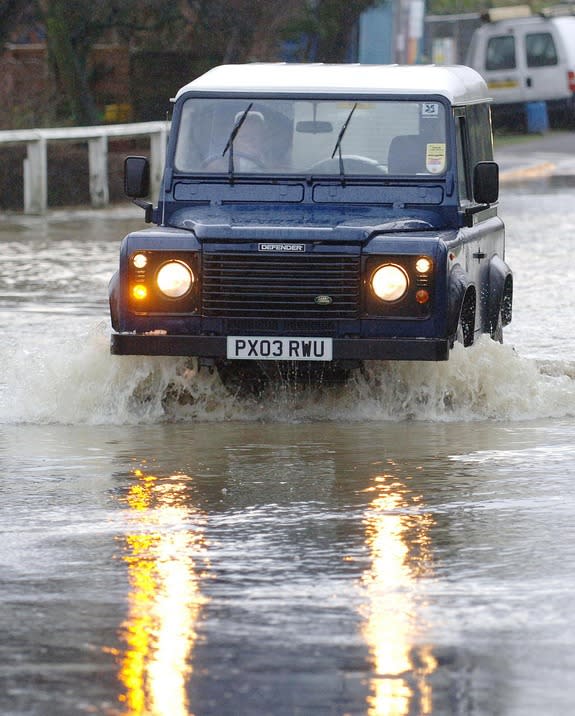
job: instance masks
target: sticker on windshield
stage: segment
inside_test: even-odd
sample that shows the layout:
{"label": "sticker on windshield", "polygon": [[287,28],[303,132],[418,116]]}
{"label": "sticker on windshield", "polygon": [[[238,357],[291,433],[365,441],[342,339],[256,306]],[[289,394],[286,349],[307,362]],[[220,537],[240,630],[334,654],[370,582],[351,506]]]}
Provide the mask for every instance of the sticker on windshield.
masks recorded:
{"label": "sticker on windshield", "polygon": [[446,148],[445,143],[428,143],[426,150],[426,170],[431,173],[440,173],[445,170]]}
{"label": "sticker on windshield", "polygon": [[421,104],[422,117],[438,117],[439,113],[439,103],[430,102],[425,102]]}

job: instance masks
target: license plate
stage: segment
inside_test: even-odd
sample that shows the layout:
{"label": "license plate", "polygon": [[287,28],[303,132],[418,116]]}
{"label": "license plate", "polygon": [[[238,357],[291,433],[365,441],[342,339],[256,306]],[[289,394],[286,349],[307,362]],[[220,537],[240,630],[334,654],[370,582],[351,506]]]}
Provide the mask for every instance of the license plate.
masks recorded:
{"label": "license plate", "polygon": [[332,361],[332,339],[324,337],[265,337],[243,336],[227,336],[227,359],[256,360],[319,361]]}

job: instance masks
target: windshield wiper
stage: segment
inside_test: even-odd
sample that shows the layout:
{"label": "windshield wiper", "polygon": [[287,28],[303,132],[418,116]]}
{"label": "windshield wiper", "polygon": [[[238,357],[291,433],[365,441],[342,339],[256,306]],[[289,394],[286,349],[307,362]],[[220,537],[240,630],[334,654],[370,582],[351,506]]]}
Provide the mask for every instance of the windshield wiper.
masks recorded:
{"label": "windshield wiper", "polygon": [[339,161],[339,169],[342,185],[345,185],[345,178],[343,157],[342,156],[341,143],[350,121],[357,107],[357,102],[355,102],[352,108],[340,130],[331,156],[332,160],[338,151]]}
{"label": "windshield wiper", "polygon": [[226,144],[222,153],[223,158],[229,149],[229,155],[228,170],[230,183],[233,183],[234,171],[233,143],[238,133],[253,105],[252,101],[244,111],[237,121],[232,129]]}

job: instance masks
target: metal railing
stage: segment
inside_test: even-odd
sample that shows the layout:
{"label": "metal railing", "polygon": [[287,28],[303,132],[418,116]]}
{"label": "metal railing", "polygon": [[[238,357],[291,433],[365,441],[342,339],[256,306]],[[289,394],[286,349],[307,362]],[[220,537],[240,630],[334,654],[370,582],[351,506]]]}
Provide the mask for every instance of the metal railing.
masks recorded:
{"label": "metal railing", "polygon": [[48,174],[47,145],[51,142],[71,141],[88,143],[89,167],[89,185],[91,204],[95,209],[109,205],[108,148],[109,139],[149,136],[150,142],[151,182],[152,195],[157,196],[161,185],[169,126],[168,122],[148,122],[142,123],[79,127],[0,131],[0,147],[4,144],[25,144],[27,149],[23,170],[24,192],[24,214],[44,214],[48,207]]}

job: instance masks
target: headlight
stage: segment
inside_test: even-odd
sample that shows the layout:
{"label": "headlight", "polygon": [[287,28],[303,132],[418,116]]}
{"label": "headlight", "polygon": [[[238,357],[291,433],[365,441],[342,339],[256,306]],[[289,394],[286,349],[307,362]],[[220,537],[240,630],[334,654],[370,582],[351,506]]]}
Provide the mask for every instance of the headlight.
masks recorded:
{"label": "headlight", "polygon": [[148,263],[148,259],[146,255],[142,253],[136,253],[132,258],[132,262],[133,266],[137,269],[144,269]]}
{"label": "headlight", "polygon": [[156,281],[158,288],[162,294],[169,298],[181,298],[189,292],[194,282],[194,278],[191,270],[185,263],[178,261],[170,261],[162,266],[157,273],[156,277]]}
{"label": "headlight", "polygon": [[408,278],[406,273],[403,269],[396,265],[390,264],[386,264],[375,270],[371,278],[371,286],[374,294],[383,301],[392,302],[397,301],[405,295],[408,287]]}
{"label": "headlight", "polygon": [[430,272],[432,265],[431,259],[425,256],[422,256],[416,261],[415,268],[418,274],[426,274]]}

